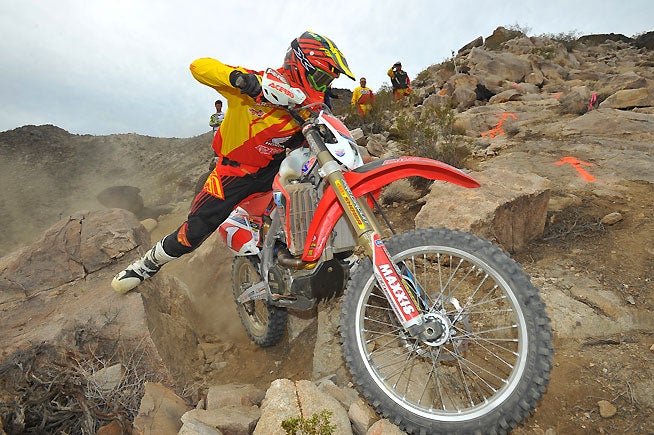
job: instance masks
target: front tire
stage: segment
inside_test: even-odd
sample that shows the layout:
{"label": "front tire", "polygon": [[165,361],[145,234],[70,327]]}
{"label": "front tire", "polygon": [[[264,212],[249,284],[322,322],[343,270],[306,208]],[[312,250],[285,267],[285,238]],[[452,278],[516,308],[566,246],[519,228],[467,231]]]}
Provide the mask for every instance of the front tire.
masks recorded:
{"label": "front tire", "polygon": [[258,258],[253,256],[235,256],[233,264],[232,273],[233,293],[238,313],[242,323],[253,342],[262,347],[269,347],[275,345],[284,337],[287,321],[287,312],[285,308],[272,306],[264,300],[254,300],[242,304],[238,302],[238,297],[248,288],[261,280],[258,270]]}
{"label": "front tire", "polygon": [[421,311],[430,322],[438,323],[443,331],[441,337],[429,341],[413,338],[403,330],[374,276],[371,261],[365,261],[354,274],[343,299],[341,317],[341,338],[346,363],[359,390],[377,411],[410,433],[430,434],[435,433],[507,433],[531,413],[546,390],[552,365],[553,351],[549,321],[537,290],[517,263],[491,243],[471,234],[443,228],[408,231],[384,242],[408,285],[421,293]]}

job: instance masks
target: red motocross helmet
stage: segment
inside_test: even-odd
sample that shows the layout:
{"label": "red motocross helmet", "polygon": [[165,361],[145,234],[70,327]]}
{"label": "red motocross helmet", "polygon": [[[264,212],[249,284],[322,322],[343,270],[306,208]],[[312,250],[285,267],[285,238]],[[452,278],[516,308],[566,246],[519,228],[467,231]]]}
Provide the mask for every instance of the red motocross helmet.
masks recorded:
{"label": "red motocross helmet", "polygon": [[330,39],[307,30],[299,37],[292,41],[285,57],[283,68],[283,73],[292,85],[301,88],[307,95],[309,101],[322,101],[327,86],[342,73],[354,80],[355,78],[348,66],[345,58],[337,47]]}

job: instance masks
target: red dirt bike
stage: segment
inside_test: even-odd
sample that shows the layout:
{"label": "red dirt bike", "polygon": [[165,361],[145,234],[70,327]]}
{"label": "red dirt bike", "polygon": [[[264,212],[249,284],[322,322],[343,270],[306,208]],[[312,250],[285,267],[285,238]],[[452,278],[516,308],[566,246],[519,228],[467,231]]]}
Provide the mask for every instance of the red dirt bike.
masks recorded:
{"label": "red dirt bike", "polygon": [[304,310],[313,308],[319,301],[342,295],[340,333],[345,361],[358,390],[377,411],[410,433],[506,433],[533,412],[548,383],[553,353],[549,320],[537,291],[519,265],[498,247],[474,235],[445,228],[416,229],[384,239],[374,209],[383,215],[375,200],[381,188],[401,178],[416,176],[454,183],[470,189],[480,185],[465,173],[442,162],[416,157],[387,158],[364,164],[357,146],[347,128],[321,104],[301,105],[306,96],[273,70],[267,70],[261,85],[266,99],[289,112],[301,125],[308,147],[293,150],[282,163],[271,192],[251,196],[241,203],[218,229],[227,245],[236,253],[233,264],[233,290],[240,317],[251,339],[260,346],[273,346],[285,335],[288,308]]}

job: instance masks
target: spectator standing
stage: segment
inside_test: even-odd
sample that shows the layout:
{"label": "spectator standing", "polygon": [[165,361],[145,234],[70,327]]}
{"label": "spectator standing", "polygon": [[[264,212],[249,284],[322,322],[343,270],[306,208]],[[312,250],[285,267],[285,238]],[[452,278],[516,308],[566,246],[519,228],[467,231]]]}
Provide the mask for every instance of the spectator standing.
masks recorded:
{"label": "spectator standing", "polygon": [[356,87],[353,92],[351,103],[351,105],[356,107],[360,115],[364,116],[369,113],[372,108],[372,104],[374,103],[374,94],[372,90],[366,86],[367,81],[364,77],[360,77],[360,86]]}
{"label": "spectator standing", "polygon": [[324,103],[328,106],[331,111],[332,109],[332,104],[331,100],[334,99],[338,99],[340,98],[338,94],[333,90],[330,83],[327,88],[325,92],[324,99]]}
{"label": "spectator standing", "polygon": [[402,70],[402,65],[400,61],[398,61],[388,70],[387,75],[391,78],[391,82],[396,102],[397,101],[403,98],[411,92],[410,85],[410,80],[407,73]]}
{"label": "spectator standing", "polygon": [[213,128],[214,134],[218,129],[222,123],[224,119],[224,112],[222,112],[222,100],[215,100],[215,106],[216,112],[210,118],[209,125]]}

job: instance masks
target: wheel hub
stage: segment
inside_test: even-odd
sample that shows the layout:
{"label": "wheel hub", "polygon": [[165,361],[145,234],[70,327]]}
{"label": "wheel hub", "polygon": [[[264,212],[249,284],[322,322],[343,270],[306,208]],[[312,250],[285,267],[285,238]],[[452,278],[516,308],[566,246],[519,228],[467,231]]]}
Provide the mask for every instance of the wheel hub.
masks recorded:
{"label": "wheel hub", "polygon": [[433,346],[439,346],[445,343],[450,337],[450,329],[451,325],[448,317],[439,313],[429,313],[425,315],[425,328],[421,335],[421,338],[426,345]]}

